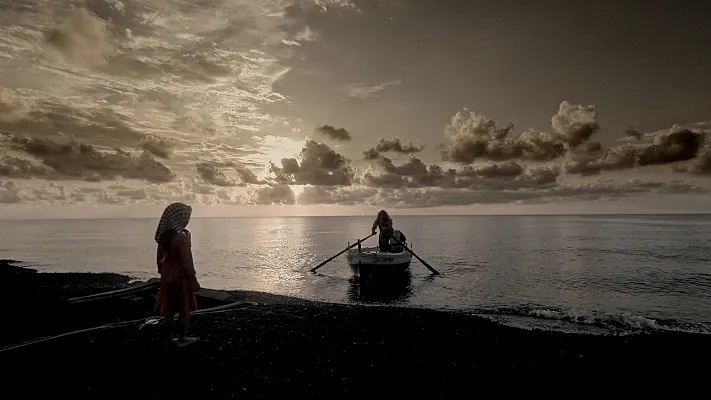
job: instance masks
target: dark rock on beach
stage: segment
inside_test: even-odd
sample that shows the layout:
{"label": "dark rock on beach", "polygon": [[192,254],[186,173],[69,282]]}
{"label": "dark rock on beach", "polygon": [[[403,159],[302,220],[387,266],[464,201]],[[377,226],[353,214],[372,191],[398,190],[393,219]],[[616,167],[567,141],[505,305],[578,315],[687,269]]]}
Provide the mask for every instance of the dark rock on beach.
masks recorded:
{"label": "dark rock on beach", "polygon": [[[162,348],[155,325],[138,328],[147,317],[154,316],[155,286],[128,295],[77,303],[67,299],[131,287],[130,278],[111,274],[83,274],[35,273],[12,262],[0,261],[0,295],[7,309],[0,334],[0,363],[3,367],[3,394],[17,393],[3,398],[65,397],[120,398],[275,398],[294,397],[334,399],[397,397],[434,398],[468,398],[520,392],[550,395],[608,393],[627,388],[639,392],[673,389],[676,394],[704,385],[698,379],[711,354],[711,335],[664,333],[623,336],[600,336],[516,329],[463,313],[388,307],[326,304],[261,293],[204,291],[197,294],[200,310],[237,302],[236,306],[192,317],[191,331],[202,338],[199,342],[181,349]],[[89,331],[15,347],[11,345],[78,330],[135,319],[125,326]]]}

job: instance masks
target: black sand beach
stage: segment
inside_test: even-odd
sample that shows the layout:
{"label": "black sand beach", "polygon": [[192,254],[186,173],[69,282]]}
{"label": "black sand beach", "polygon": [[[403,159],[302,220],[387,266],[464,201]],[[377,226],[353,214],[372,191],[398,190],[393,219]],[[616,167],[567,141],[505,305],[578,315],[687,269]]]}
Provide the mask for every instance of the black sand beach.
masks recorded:
{"label": "black sand beach", "polygon": [[155,287],[139,295],[69,305],[66,299],[128,287],[130,278],[112,274],[38,273],[0,260],[0,293],[5,309],[0,337],[3,399],[45,397],[58,398],[166,398],[175,393],[180,398],[274,398],[295,397],[337,399],[385,397],[448,398],[496,397],[512,392],[541,393],[558,397],[596,393],[614,393],[621,388],[640,393],[671,389],[677,394],[706,386],[704,376],[711,353],[711,336],[679,333],[659,333],[629,336],[598,336],[515,329],[462,313],[384,307],[325,304],[254,292],[206,292],[198,297],[200,310],[239,301],[245,302],[220,312],[194,316],[190,331],[202,338],[200,342],[182,349],[163,350],[154,325],[139,329],[140,322],[117,328],[85,332],[8,350],[8,346],[44,337],[107,324],[153,316]]}

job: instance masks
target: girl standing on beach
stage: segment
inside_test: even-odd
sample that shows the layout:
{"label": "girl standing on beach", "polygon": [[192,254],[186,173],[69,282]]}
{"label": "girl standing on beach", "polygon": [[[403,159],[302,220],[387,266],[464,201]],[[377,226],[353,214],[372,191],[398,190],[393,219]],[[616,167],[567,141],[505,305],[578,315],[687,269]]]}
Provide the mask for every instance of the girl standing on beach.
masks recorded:
{"label": "girl standing on beach", "polygon": [[157,243],[157,265],[160,276],[160,285],[156,308],[164,319],[164,338],[166,346],[175,343],[173,336],[173,321],[175,314],[180,314],[177,323],[178,332],[177,345],[182,346],[194,343],[199,338],[186,336],[190,312],[197,310],[197,301],[194,293],[201,288],[197,280],[192,256],[190,232],[186,228],[190,220],[192,208],[184,203],[173,203],[165,208],[157,228],[154,238]]}

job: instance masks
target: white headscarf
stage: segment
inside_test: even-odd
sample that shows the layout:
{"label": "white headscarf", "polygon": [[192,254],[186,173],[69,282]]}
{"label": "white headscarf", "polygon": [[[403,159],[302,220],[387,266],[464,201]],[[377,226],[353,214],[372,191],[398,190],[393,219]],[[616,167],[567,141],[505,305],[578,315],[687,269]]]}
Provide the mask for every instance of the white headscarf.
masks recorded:
{"label": "white headscarf", "polygon": [[172,203],[166,207],[162,215],[153,239],[158,243],[162,234],[170,229],[174,229],[179,232],[186,228],[190,220],[192,209],[191,207],[183,203]]}

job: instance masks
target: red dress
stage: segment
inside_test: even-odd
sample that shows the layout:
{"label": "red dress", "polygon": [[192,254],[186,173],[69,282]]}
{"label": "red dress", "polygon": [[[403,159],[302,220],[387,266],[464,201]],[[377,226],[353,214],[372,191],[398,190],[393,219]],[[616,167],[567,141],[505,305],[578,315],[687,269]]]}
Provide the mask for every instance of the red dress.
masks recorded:
{"label": "red dress", "polygon": [[196,274],[193,263],[190,237],[184,233],[180,233],[171,239],[167,254],[163,251],[162,246],[158,245],[157,256],[157,264],[160,275],[160,285],[156,307],[162,317],[170,317],[175,313],[189,315],[191,311],[197,310],[197,301],[191,283]]}

